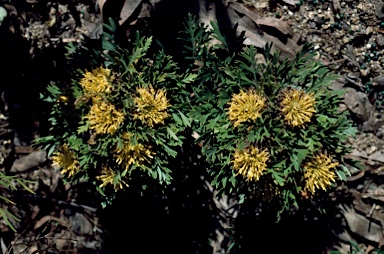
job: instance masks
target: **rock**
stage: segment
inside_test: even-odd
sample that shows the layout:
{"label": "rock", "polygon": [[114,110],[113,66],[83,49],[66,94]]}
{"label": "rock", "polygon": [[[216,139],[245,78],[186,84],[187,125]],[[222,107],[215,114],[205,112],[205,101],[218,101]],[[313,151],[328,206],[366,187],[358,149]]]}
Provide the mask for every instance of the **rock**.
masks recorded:
{"label": "rock", "polygon": [[83,214],[79,213],[75,213],[75,214],[72,218],[72,227],[73,231],[80,235],[92,235],[93,233],[93,227],[91,223]]}
{"label": "rock", "polygon": [[375,5],[375,12],[377,17],[381,19],[382,18],[384,18],[384,3],[382,2],[376,2]]}
{"label": "rock", "polygon": [[41,151],[37,151],[33,152],[26,156],[16,160],[13,164],[10,170],[10,172],[22,172],[30,169],[37,166],[41,163],[45,162],[47,159],[47,155],[46,151],[42,150]]}
{"label": "rock", "polygon": [[316,23],[314,22],[309,22],[310,29],[311,27],[312,29],[316,27]]}
{"label": "rock", "polygon": [[384,75],[380,75],[378,76],[374,78],[373,77],[372,83],[373,81],[373,85],[378,86],[384,86]]}
{"label": "rock", "polygon": [[340,206],[340,207],[349,227],[352,232],[367,240],[378,243],[380,243],[383,241],[383,237],[382,226],[378,224],[374,221],[372,221],[361,215],[355,212],[354,208]]}
{"label": "rock", "polygon": [[376,38],[376,41],[379,46],[384,46],[384,35],[380,34],[378,34]]}
{"label": "rock", "polygon": [[356,91],[355,89],[351,88],[347,88],[344,97],[344,102],[352,113],[354,113],[358,118],[364,122],[369,120],[370,118],[371,112],[373,113],[374,108],[372,104],[370,102],[368,98],[368,95],[362,92]]}
{"label": "rock", "polygon": [[376,131],[378,127],[376,123],[374,114],[375,108],[371,103],[366,93],[360,92],[352,88],[347,88],[344,97],[344,103],[348,108],[362,123],[359,127],[368,132],[371,131]]}

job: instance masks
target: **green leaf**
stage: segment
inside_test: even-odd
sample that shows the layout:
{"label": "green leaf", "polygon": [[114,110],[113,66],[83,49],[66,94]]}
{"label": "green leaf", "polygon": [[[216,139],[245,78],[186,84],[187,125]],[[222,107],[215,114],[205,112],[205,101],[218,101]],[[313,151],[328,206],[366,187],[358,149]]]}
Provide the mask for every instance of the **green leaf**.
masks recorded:
{"label": "green leaf", "polygon": [[177,114],[173,113],[172,112],[172,116],[174,120],[175,120],[177,124],[182,125],[183,125],[183,121],[182,120]]}
{"label": "green leaf", "polygon": [[285,180],[283,177],[285,175],[281,172],[277,172],[273,170],[269,170],[269,171],[272,175],[273,179],[275,180],[278,185],[283,186],[284,186]]}
{"label": "green leaf", "polygon": [[168,147],[167,145],[163,144],[163,146],[166,152],[172,157],[176,157],[177,153],[176,151]]}
{"label": "green leaf", "polygon": [[10,214],[9,212],[1,208],[0,209],[0,214],[1,216],[4,220],[6,224],[10,227],[12,231],[16,232],[16,229],[11,222],[10,222],[8,217]]}
{"label": "green leaf", "polygon": [[80,134],[88,131],[90,126],[89,122],[87,121],[84,125],[80,125],[77,130],[77,133]]}
{"label": "green leaf", "polygon": [[1,195],[0,194],[0,199],[1,199],[7,202],[8,203],[13,204],[11,205],[15,205],[15,203],[9,199]]}
{"label": "green leaf", "polygon": [[179,139],[178,138],[172,130],[168,127],[167,126],[167,131],[170,136],[175,140],[178,141]]}
{"label": "green leaf", "polygon": [[35,194],[35,192],[26,185],[22,179],[16,178],[18,179],[16,179],[19,184],[26,190],[32,194]]}
{"label": "green leaf", "polygon": [[116,50],[116,46],[111,43],[111,42],[107,40],[103,40],[102,43],[102,48],[105,50],[114,51]]}
{"label": "green leaf", "polygon": [[337,170],[336,173],[338,176],[340,180],[345,181],[347,180],[347,178],[344,172],[339,170]]}
{"label": "green leaf", "polygon": [[178,110],[179,113],[185,126],[190,127],[191,127],[191,123],[189,119],[180,111]]}
{"label": "green leaf", "polygon": [[239,204],[243,204],[245,200],[245,195],[244,194],[240,194],[239,197]]}
{"label": "green leaf", "polygon": [[182,83],[191,83],[195,81],[195,79],[199,76],[196,74],[190,74],[186,75],[182,80]]}
{"label": "green leaf", "polygon": [[292,149],[294,150],[294,154],[291,157],[291,161],[293,165],[295,170],[298,171],[300,170],[300,167],[302,162],[306,157],[308,154],[308,149]]}
{"label": "green leaf", "polygon": [[58,95],[62,94],[62,93],[58,87],[56,85],[52,84],[48,86],[47,89],[50,93],[54,95]]}

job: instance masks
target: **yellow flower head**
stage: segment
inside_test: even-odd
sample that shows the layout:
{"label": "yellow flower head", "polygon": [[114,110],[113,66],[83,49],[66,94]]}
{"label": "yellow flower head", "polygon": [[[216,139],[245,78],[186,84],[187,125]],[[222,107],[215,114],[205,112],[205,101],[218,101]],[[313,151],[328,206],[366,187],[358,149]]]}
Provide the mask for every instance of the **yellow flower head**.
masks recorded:
{"label": "yellow flower head", "polygon": [[142,144],[137,144],[133,145],[131,144],[131,140],[132,134],[126,133],[123,136],[123,143],[122,147],[117,147],[116,152],[116,161],[119,165],[123,165],[126,170],[128,170],[130,166],[134,164],[137,165],[142,165],[146,162],[148,162],[154,157],[151,155],[155,154],[150,150],[150,147],[146,147]]}
{"label": "yellow flower head", "polygon": [[143,123],[147,124],[152,127],[157,124],[161,123],[164,124],[164,120],[169,116],[167,109],[170,105],[166,97],[165,91],[161,89],[156,91],[152,86],[145,88],[138,88],[136,92],[140,95],[134,99],[134,101],[136,108],[134,115],[134,119],[140,119]]}
{"label": "yellow flower head", "polygon": [[257,147],[250,146],[249,148],[242,150],[236,150],[233,156],[234,157],[232,161],[234,169],[238,171],[238,175],[239,173],[251,181],[258,181],[267,167],[266,163],[269,158],[269,154],[267,149],[260,151]]}
{"label": "yellow flower head", "polygon": [[312,115],[316,112],[314,106],[316,102],[312,92],[308,94],[301,90],[295,89],[288,89],[283,92],[283,98],[281,102],[281,110],[287,123],[292,126],[303,126],[305,123],[310,122]]}
{"label": "yellow flower head", "polygon": [[228,110],[229,119],[233,122],[235,128],[243,122],[250,120],[254,120],[261,116],[262,111],[265,107],[266,99],[260,95],[258,95],[254,90],[250,90],[246,92],[242,91],[238,94],[234,94],[229,104],[230,106]]}
{"label": "yellow flower head", "polygon": [[336,174],[331,169],[335,168],[338,164],[338,162],[332,162],[332,157],[328,156],[325,154],[318,154],[311,160],[307,162],[304,166],[305,191],[308,191],[314,194],[316,189],[320,189],[320,188],[324,190],[331,185],[331,182],[335,182]]}
{"label": "yellow flower head", "polygon": [[109,168],[104,167],[102,170],[101,175],[97,176],[96,178],[102,182],[99,187],[102,188],[110,184],[111,186],[112,184],[116,192],[119,189],[123,189],[123,185],[127,187],[129,187],[127,183],[123,180],[122,179],[116,180],[115,179],[117,175],[116,172]]}
{"label": "yellow flower head", "polygon": [[103,68],[104,67],[100,67],[95,69],[91,72],[86,72],[80,82],[80,84],[84,91],[84,94],[89,97],[99,97],[101,93],[102,94],[111,92],[112,88],[111,84],[109,82],[108,78],[109,78],[111,74],[111,70]]}
{"label": "yellow flower head", "polygon": [[91,106],[90,110],[86,116],[89,121],[91,129],[95,131],[96,134],[114,134],[118,129],[124,120],[124,116],[123,112],[118,111],[113,104],[107,103],[103,101],[98,101]]}
{"label": "yellow flower head", "polygon": [[73,151],[69,148],[67,144],[63,144],[65,145],[60,146],[57,152],[56,151],[52,157],[53,161],[53,165],[55,165],[62,169],[60,174],[64,174],[68,173],[69,178],[70,177],[76,173],[79,169],[79,163],[76,158],[74,151]]}

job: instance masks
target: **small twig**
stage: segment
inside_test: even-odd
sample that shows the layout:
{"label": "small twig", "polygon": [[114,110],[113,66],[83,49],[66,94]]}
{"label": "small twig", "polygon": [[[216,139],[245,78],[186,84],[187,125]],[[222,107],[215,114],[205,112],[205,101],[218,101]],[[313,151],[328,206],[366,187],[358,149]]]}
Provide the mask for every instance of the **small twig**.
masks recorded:
{"label": "small twig", "polygon": [[364,89],[364,86],[363,85],[358,83],[352,79],[351,79],[346,76],[344,76],[344,78],[353,84],[357,86],[362,89]]}
{"label": "small twig", "polygon": [[370,217],[372,217],[374,209],[375,209],[376,205],[375,203],[374,203],[368,214],[365,216]]}
{"label": "small twig", "polygon": [[348,59],[344,58],[343,59],[339,59],[334,61],[328,62],[327,62],[322,63],[327,66],[330,65],[335,64],[346,61]]}
{"label": "small twig", "polygon": [[371,221],[373,213],[376,206],[375,202],[374,204],[373,204],[371,209],[367,215],[367,217],[368,217],[370,218],[368,228],[368,232],[370,232],[370,231],[372,220]]}
{"label": "small twig", "polygon": [[92,212],[96,212],[97,210],[97,208],[95,208],[85,205],[77,204],[73,202],[68,202],[59,200],[58,202],[59,206],[61,204],[68,205],[79,208],[84,208],[82,209],[88,210]]}

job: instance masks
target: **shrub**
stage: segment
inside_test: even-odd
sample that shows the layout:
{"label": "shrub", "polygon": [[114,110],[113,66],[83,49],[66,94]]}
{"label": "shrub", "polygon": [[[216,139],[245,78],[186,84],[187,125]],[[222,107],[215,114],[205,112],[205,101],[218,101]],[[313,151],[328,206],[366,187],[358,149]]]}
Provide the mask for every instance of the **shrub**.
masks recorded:
{"label": "shrub", "polygon": [[240,199],[257,197],[266,202],[276,201],[280,211],[289,210],[303,197],[310,197],[313,201],[320,194],[331,189],[337,179],[345,180],[349,173],[344,156],[348,151],[344,143],[348,137],[356,133],[346,111],[340,112],[339,105],[342,101],[343,90],[331,90],[332,81],[337,78],[324,65],[314,60],[310,45],[305,45],[293,60],[281,61],[279,53],[272,54],[270,44],[259,53],[254,47],[248,46],[238,53],[236,44],[229,45],[225,36],[221,34],[216,24],[212,23],[212,31],[201,25],[197,25],[193,18],[189,17],[183,34],[185,63],[186,72],[192,72],[198,62],[203,66],[194,72],[198,75],[192,87],[194,96],[191,103],[190,117],[194,120],[194,129],[199,135],[197,142],[202,145],[202,153],[211,166],[209,170],[213,178],[212,185],[221,193],[236,193]]}
{"label": "shrub", "polygon": [[53,104],[51,119],[51,136],[41,138],[36,142],[45,146],[53,156],[53,163],[60,167],[67,178],[73,180],[83,178],[95,183],[99,191],[109,197],[113,197],[113,190],[128,188],[133,181],[143,189],[155,183],[170,184],[172,169],[166,164],[180,152],[183,139],[192,137],[184,135],[194,130],[194,136],[202,147],[201,153],[210,164],[209,172],[212,176],[212,185],[221,193],[234,193],[242,200],[257,196],[267,202],[278,202],[280,211],[289,210],[303,195],[315,199],[319,193],[329,190],[334,184],[337,178],[343,180],[349,173],[344,156],[348,151],[343,142],[356,131],[347,117],[347,112],[340,112],[339,107],[343,91],[334,91],[329,88],[336,76],[330,73],[325,66],[315,61],[308,45],[304,46],[295,59],[281,61],[278,53],[271,54],[270,44],[260,53],[253,47],[243,47],[241,36],[230,40],[220,32],[218,25],[213,22],[211,31],[191,16],[187,17],[184,30],[180,35],[180,42],[183,49],[179,64],[162,51],[151,47],[153,38],[136,36],[136,40],[131,50],[120,47],[114,40],[115,24],[106,25],[102,38],[102,56],[88,44],[69,47],[69,58],[75,58],[76,54],[88,57],[83,68],[72,72],[72,81],[69,85],[53,84],[48,87],[49,93],[43,98]]}
{"label": "shrub", "polygon": [[71,85],[51,84],[48,88],[49,93],[43,99],[53,104],[50,121],[52,125],[50,136],[39,138],[36,143],[45,145],[53,159],[53,164],[58,166],[67,179],[72,180],[83,179],[94,183],[102,194],[106,193],[107,200],[115,195],[111,189],[115,191],[129,187],[132,180],[143,189],[155,182],[163,186],[171,182],[171,170],[167,165],[170,160],[176,156],[184,138],[183,133],[185,126],[190,124],[184,113],[184,100],[188,95],[185,91],[185,86],[196,78],[196,74],[188,73],[181,73],[172,58],[160,51],[153,55],[149,53],[153,38],[138,37],[131,50],[119,47],[113,40],[113,34],[116,28],[112,20],[110,25],[105,26],[106,31],[103,35],[102,56],[97,56],[97,51],[88,44],[80,45],[73,45],[69,48],[70,56],[76,61],[76,54],[82,55],[85,50],[94,53],[89,55],[90,69],[80,69],[73,71]]}

